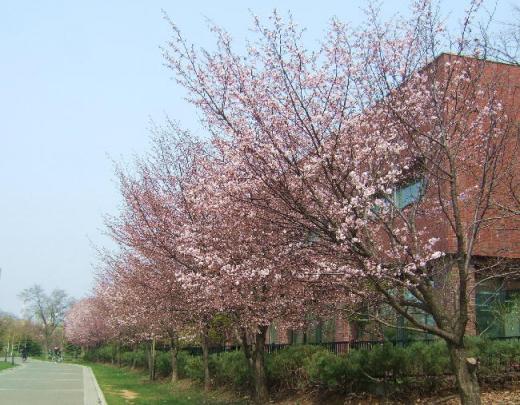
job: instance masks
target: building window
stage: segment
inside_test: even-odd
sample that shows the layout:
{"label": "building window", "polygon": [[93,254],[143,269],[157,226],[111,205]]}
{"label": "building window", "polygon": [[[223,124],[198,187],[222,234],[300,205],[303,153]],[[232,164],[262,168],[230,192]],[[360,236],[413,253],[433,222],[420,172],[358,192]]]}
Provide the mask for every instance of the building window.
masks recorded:
{"label": "building window", "polygon": [[396,190],[393,197],[393,202],[396,208],[400,210],[406,207],[419,201],[424,191],[424,182],[422,179],[414,182]]}
{"label": "building window", "polygon": [[278,343],[278,335],[276,325],[272,324],[269,327],[269,343],[272,344]]}
{"label": "building window", "polygon": [[520,290],[512,286],[505,286],[497,282],[493,284],[489,283],[477,289],[476,296],[476,317],[478,333],[484,335],[491,337],[503,337],[520,336]]}
{"label": "building window", "polygon": [[515,337],[520,336],[520,291],[516,290],[510,290],[505,292],[505,311],[504,318],[504,335],[507,337]]}
{"label": "building window", "polygon": [[379,199],[382,200],[382,205],[373,205],[372,210],[375,214],[379,214],[383,208],[389,208],[394,207],[401,210],[412,204],[417,203],[421,198],[424,193],[425,183],[424,179],[419,179],[402,187],[395,189],[391,195],[386,195]]}

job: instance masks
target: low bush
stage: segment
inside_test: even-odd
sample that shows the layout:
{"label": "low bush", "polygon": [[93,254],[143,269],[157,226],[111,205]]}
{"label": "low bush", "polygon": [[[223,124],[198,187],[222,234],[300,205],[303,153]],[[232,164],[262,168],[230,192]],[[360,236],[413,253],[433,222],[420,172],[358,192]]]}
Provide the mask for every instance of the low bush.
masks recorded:
{"label": "low bush", "polygon": [[[441,381],[449,384],[446,374],[450,372],[450,361],[446,344],[440,340],[432,342],[416,342],[404,347],[395,346],[389,343],[374,347],[370,350],[353,350],[346,354],[336,355],[317,345],[294,345],[275,353],[266,355],[266,371],[268,382],[271,388],[281,391],[301,391],[317,389],[337,393],[344,393],[368,391],[384,395],[413,391],[432,392],[439,388]],[[520,341],[513,340],[507,341],[493,340],[472,337],[467,339],[468,353],[480,359],[479,376],[484,379],[497,376],[507,370],[520,370]],[[251,384],[251,371],[242,351],[236,351],[210,355],[209,364],[211,377],[215,386],[227,386],[241,392],[247,391]],[[202,357],[180,350],[177,360],[179,377],[203,382],[204,376]],[[146,368],[146,353],[143,347],[138,350],[121,353],[122,364],[129,366],[135,363],[137,367]],[[108,345],[86,352],[85,357],[89,361],[111,362],[114,355],[114,347]],[[156,362],[157,374],[163,378],[171,373],[171,352],[158,352]]]}
{"label": "low bush", "polygon": [[349,365],[351,365],[344,356],[339,356],[327,351],[318,351],[311,356],[306,362],[305,369],[309,379],[309,384],[328,391],[345,391],[349,381],[353,380],[352,375],[356,373],[349,370]]}
{"label": "low bush", "polygon": [[181,374],[187,378],[198,381],[204,381],[204,374],[202,356],[187,355],[185,359],[184,366],[182,369]]}
{"label": "low bush", "polygon": [[135,352],[131,351],[126,351],[121,353],[121,361],[122,365],[129,366],[130,368],[133,364],[134,359],[135,355]]}
{"label": "low bush", "polygon": [[187,378],[186,367],[187,363],[192,356],[191,356],[187,353],[184,351],[179,351],[177,355],[177,366],[179,378]]}
{"label": "low bush", "polygon": [[140,349],[129,351],[125,351],[121,353],[121,361],[122,365],[129,367],[143,368],[147,368],[147,355],[144,349],[138,348]]}
{"label": "low bush", "polygon": [[218,385],[224,385],[232,387],[237,390],[244,392],[249,389],[251,380],[251,371],[243,352],[241,351],[234,351],[211,355],[209,364],[210,368],[210,373],[214,381]]}
{"label": "low bush", "polygon": [[97,348],[90,349],[86,352],[84,356],[85,360],[96,362],[102,362],[106,363],[114,361],[114,349],[113,345],[104,345]]}
{"label": "low bush", "polygon": [[503,372],[505,370],[516,370],[520,369],[520,342],[517,340],[494,340],[473,338],[468,340],[468,345],[470,346],[471,354],[479,359],[479,375],[482,377],[492,377]]}
{"label": "low bush", "polygon": [[172,371],[171,362],[171,353],[169,352],[158,352],[156,356],[156,363],[155,361],[156,369],[156,374],[161,377],[166,377],[170,375]]}
{"label": "low bush", "polygon": [[266,369],[269,384],[283,389],[296,390],[301,390],[308,386],[309,382],[309,377],[305,366],[307,361],[316,353],[323,353],[327,352],[325,348],[314,345],[294,345],[275,353],[266,356]]}
{"label": "low bush", "polygon": [[[244,355],[240,350],[235,352],[228,352],[217,354],[213,354],[209,356],[209,362],[210,374],[214,384],[218,386],[227,386],[239,391],[245,391],[249,389],[250,379],[250,370]],[[204,380],[204,374],[202,356],[191,355],[183,351],[179,351],[177,359],[179,377],[192,379],[201,382]]]}
{"label": "low bush", "polygon": [[408,371],[411,375],[417,375],[436,376],[444,374],[450,367],[450,362],[449,357],[445,343],[441,341],[434,341],[436,342],[424,343],[416,342],[406,348],[410,356],[410,367]]}
{"label": "low bush", "polygon": [[[171,361],[172,359],[172,353],[169,351],[161,351],[157,352],[155,366],[156,364],[156,372],[158,376],[163,377],[167,377],[171,375],[172,371]],[[180,378],[187,378],[186,363],[190,357],[194,357],[182,351],[177,353],[177,370]],[[143,354],[145,355],[144,359],[146,360],[146,354],[143,350]],[[201,365],[202,368],[202,362]]]}
{"label": "low bush", "polygon": [[412,364],[412,360],[409,354],[409,349],[395,346],[390,343],[388,343],[375,347],[371,350],[366,352],[367,354],[367,360],[364,369],[365,373],[373,377],[380,378],[389,377],[387,378],[397,379],[411,372]]}

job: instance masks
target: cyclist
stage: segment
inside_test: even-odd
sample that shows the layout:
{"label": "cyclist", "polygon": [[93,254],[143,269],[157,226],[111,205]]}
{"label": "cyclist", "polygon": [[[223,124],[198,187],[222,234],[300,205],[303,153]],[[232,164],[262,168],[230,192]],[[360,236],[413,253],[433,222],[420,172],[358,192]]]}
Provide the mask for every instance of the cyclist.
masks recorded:
{"label": "cyclist", "polygon": [[28,351],[26,347],[23,347],[21,353],[22,357],[22,361],[25,362],[27,359],[28,355]]}
{"label": "cyclist", "polygon": [[55,362],[61,362],[61,352],[58,346],[55,346],[53,352],[53,358]]}

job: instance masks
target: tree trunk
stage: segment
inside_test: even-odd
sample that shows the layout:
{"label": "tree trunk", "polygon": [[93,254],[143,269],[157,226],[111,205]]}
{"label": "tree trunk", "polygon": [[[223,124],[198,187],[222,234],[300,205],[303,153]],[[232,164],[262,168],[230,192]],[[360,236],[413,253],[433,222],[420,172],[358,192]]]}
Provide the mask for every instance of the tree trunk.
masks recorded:
{"label": "tree trunk", "polygon": [[47,332],[47,330],[45,330],[44,335],[44,347],[45,355],[48,356],[49,354],[49,350],[51,346],[50,341],[50,337]]}
{"label": "tree trunk", "polygon": [[240,335],[241,345],[247,362],[252,370],[253,364],[251,350],[248,340],[247,331],[246,329],[242,329]]}
{"label": "tree trunk", "polygon": [[149,375],[150,377],[151,361],[151,344],[150,342],[146,342],[146,362]]}
{"label": "tree trunk", "polygon": [[155,380],[155,370],[156,350],[155,351],[156,344],[156,340],[155,335],[152,339],[151,349],[150,364],[150,380],[153,381]]}
{"label": "tree trunk", "polygon": [[269,394],[267,386],[265,367],[265,347],[266,335],[268,327],[266,326],[260,326],[255,338],[255,345],[253,355],[253,374],[255,394],[255,401],[260,404],[264,404],[269,402]]}
{"label": "tree trunk", "polygon": [[210,388],[210,384],[209,361],[209,354],[208,329],[207,325],[205,325],[202,332],[201,340],[203,356],[204,381],[204,390],[207,392]]}
{"label": "tree trunk", "polygon": [[149,380],[152,381],[155,379],[155,337],[153,337],[151,343],[148,343],[147,346],[148,362]]}
{"label": "tree trunk", "polygon": [[43,342],[43,348],[44,358],[49,358],[49,346],[48,344],[46,336]]}
{"label": "tree trunk", "polygon": [[452,366],[456,379],[456,381],[462,405],[481,405],[479,382],[476,374],[478,365],[477,359],[473,358],[468,358],[466,350],[463,345],[458,346],[452,344],[448,344],[448,348]]}
{"label": "tree trunk", "polygon": [[171,339],[171,361],[172,375],[171,380],[172,384],[176,383],[178,380],[178,369],[177,365],[178,343],[178,339],[175,337]]}
{"label": "tree trunk", "polygon": [[248,383],[254,397],[254,392],[253,387],[254,385],[252,379],[254,371],[253,368],[253,360],[251,351],[251,347],[249,344],[247,331],[245,328],[241,328],[239,335],[241,345],[249,370],[249,379]]}
{"label": "tree trunk", "polygon": [[135,369],[137,358],[138,349],[138,345],[136,343],[133,348],[133,352],[131,368],[132,370]]}
{"label": "tree trunk", "polygon": [[121,343],[122,342],[118,341],[117,346],[117,355],[116,353],[117,359],[117,364],[120,369],[122,365],[121,362]]}

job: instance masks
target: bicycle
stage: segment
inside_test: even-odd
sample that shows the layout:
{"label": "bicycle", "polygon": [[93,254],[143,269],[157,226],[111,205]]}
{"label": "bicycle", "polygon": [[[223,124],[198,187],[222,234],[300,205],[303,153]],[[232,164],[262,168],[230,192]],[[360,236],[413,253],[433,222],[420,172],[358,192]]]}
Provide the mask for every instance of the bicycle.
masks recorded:
{"label": "bicycle", "polygon": [[63,362],[63,357],[61,355],[55,354],[52,357],[52,361],[56,363],[60,363]]}

